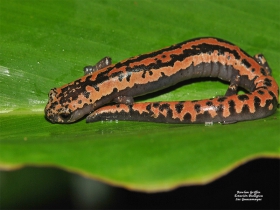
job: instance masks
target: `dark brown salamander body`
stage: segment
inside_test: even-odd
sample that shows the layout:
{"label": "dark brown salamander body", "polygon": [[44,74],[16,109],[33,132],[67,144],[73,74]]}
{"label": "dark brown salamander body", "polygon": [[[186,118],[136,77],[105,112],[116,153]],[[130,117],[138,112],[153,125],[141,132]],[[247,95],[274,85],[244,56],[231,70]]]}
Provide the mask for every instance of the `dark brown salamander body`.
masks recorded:
{"label": "dark brown salamander body", "polygon": [[[279,92],[277,83],[271,75],[271,71],[263,56],[259,54],[254,57],[250,56],[238,47],[228,42],[215,38],[199,38],[187,41],[153,52],[134,57],[111,66],[111,59],[107,57],[103,59],[95,66],[85,67],[85,76],[60,88],[53,88],[49,94],[49,101],[45,109],[46,118],[55,123],[72,123],[87,115],[87,122],[92,122],[100,120],[126,120],[160,122],[177,123],[194,123],[217,122],[229,123],[266,117],[274,113],[277,109]],[[133,97],[156,91],[173,85],[182,81],[200,77],[215,77],[231,83],[224,97],[203,100],[171,102],[133,103]],[[237,87],[245,88],[249,93],[237,96]],[[117,105],[103,106],[113,101]]]}

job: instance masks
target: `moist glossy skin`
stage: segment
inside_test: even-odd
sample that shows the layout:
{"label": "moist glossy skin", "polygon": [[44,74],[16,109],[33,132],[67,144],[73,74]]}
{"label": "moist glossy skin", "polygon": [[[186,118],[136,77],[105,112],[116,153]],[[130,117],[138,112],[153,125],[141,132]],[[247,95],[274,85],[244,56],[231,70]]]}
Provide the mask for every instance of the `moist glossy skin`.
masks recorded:
{"label": "moist glossy skin", "polygon": [[[112,65],[109,57],[103,59],[94,67],[90,66],[85,68],[85,76],[61,87],[52,89],[49,94],[49,101],[45,109],[46,118],[53,123],[72,123],[87,115],[87,122],[94,122],[100,120],[128,120],[175,123],[194,123],[217,122],[229,123],[246,120],[251,120],[265,117],[274,113],[277,109],[279,92],[277,83],[271,75],[271,70],[262,55],[250,56],[238,47],[226,41],[215,38],[198,38],[187,41],[153,52],[131,58]],[[215,77],[231,83],[224,97],[210,99],[190,101],[170,102],[133,103],[133,97],[157,91],[182,81],[200,77]],[[238,86],[248,90],[249,94],[237,95]],[[113,101],[119,104],[108,106],[103,106]]]}

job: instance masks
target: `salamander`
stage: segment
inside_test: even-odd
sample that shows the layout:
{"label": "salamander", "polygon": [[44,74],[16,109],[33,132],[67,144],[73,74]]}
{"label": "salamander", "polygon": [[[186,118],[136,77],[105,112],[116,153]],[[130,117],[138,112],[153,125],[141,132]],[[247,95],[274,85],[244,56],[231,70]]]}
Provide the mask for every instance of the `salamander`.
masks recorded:
{"label": "salamander", "polygon": [[[111,57],[105,57],[94,66],[85,66],[84,71],[84,76],[59,88],[52,88],[49,93],[49,100],[45,108],[45,116],[51,123],[72,123],[86,117],[86,122],[93,122],[101,120],[123,120],[177,123],[203,123],[207,122],[232,123],[240,121],[259,119],[271,115],[277,110],[279,93],[278,85],[271,75],[271,70],[262,54],[258,54],[252,57],[236,45],[218,38],[208,37],[204,38],[197,38],[179,43],[163,49],[133,57],[112,65]],[[153,102],[135,103],[133,98],[166,88],[182,81],[202,77],[218,78],[230,84],[224,96],[201,100],[160,102]],[[239,86],[248,92],[237,94]]]}

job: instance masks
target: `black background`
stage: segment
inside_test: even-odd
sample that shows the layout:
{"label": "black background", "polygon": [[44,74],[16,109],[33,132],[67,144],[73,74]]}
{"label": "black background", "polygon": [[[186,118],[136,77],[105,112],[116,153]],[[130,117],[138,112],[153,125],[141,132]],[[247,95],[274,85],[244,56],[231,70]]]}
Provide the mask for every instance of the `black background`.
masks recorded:
{"label": "black background", "polygon": [[[280,159],[258,159],[245,164],[232,171],[227,175],[216,180],[206,185],[181,187],[177,189],[168,192],[154,193],[147,193],[135,192],[116,187],[110,187],[110,196],[101,204],[83,207],[83,209],[280,209]],[[49,173],[56,177],[55,179],[57,183],[54,188],[49,191],[47,198],[41,195],[42,199],[33,199],[18,203],[21,198],[17,197],[12,198],[14,201],[12,205],[0,201],[0,209],[72,209],[81,208],[76,205],[68,183],[71,179],[66,180],[68,176],[77,176],[58,169],[50,168],[41,168],[29,167],[18,171],[6,172],[0,172],[5,176],[7,181],[12,176],[19,180],[21,175],[21,170],[29,171],[28,173],[33,174],[25,187],[18,185],[16,191],[21,191],[22,195],[36,189],[36,183],[45,182]],[[263,195],[262,201],[235,201],[235,194],[239,191],[246,191],[260,191],[260,195]],[[9,186],[1,184],[0,187],[0,197],[9,191]],[[37,177],[34,178],[34,174],[38,174]],[[28,183],[33,187],[28,187]],[[45,177],[39,174],[45,174]]]}

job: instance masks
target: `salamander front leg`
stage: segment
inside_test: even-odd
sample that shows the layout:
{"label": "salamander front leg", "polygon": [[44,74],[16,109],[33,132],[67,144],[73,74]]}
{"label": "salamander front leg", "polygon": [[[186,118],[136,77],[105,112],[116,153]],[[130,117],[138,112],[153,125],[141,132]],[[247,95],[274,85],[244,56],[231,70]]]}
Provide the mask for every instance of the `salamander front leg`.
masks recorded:
{"label": "salamander front leg", "polygon": [[109,57],[105,57],[103,58],[97,63],[95,64],[97,65],[91,66],[85,66],[84,69],[84,75],[87,75],[92,73],[96,71],[106,67],[110,65],[111,65],[111,63],[112,59]]}

